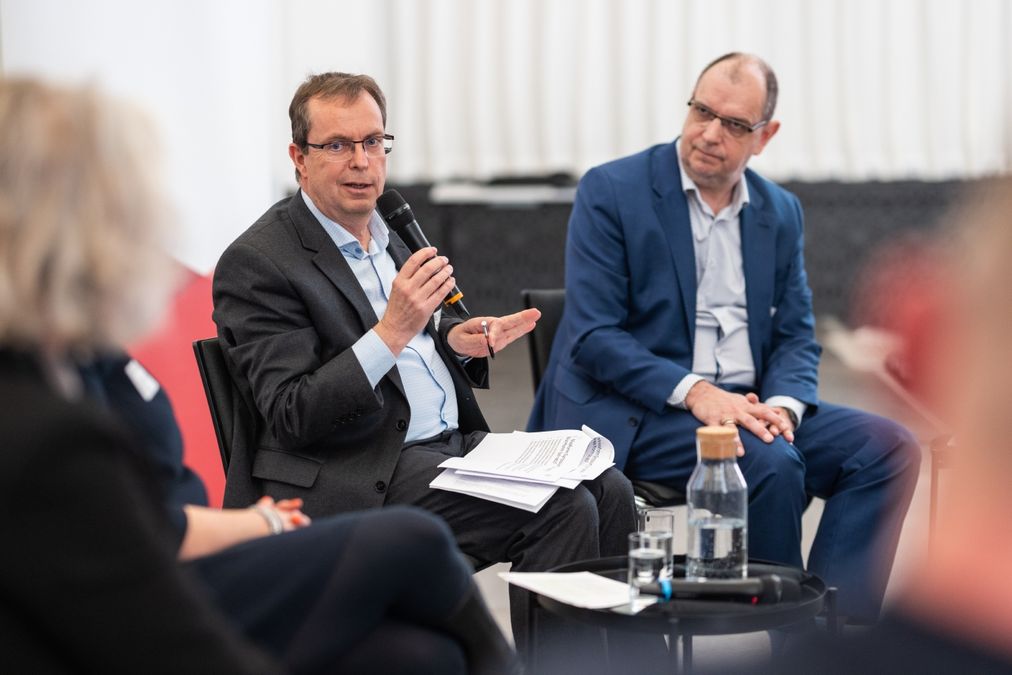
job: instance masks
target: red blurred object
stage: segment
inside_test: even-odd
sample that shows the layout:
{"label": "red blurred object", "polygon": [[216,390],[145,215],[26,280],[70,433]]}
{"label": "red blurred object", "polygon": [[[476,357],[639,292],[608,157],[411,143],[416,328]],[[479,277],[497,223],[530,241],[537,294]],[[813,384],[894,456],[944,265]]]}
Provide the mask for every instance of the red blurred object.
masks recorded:
{"label": "red blurred object", "polygon": [[208,407],[191,345],[194,340],[216,335],[216,328],[211,318],[212,306],[210,276],[201,276],[191,271],[185,271],[186,279],[160,326],[151,334],[130,348],[130,353],[161,382],[171,401],[182,433],[184,446],[184,462],[199,475],[205,484],[211,506],[221,506],[224,485],[224,474]]}
{"label": "red blurred object", "polygon": [[930,237],[918,239],[901,239],[883,247],[872,255],[855,282],[852,317],[855,325],[868,325],[882,328],[901,339],[898,351],[888,356],[884,365],[888,373],[914,395],[925,399],[924,403],[933,403],[923,381],[924,361],[929,350],[928,342],[933,334],[931,328],[938,320],[939,303],[945,283],[943,257],[938,241]]}

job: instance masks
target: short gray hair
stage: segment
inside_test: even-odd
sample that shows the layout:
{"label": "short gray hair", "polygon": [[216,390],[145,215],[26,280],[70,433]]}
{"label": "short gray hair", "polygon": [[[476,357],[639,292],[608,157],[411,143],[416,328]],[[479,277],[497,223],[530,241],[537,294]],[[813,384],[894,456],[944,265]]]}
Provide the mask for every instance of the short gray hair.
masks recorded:
{"label": "short gray hair", "polygon": [[122,345],[140,335],[161,313],[172,287],[176,269],[165,249],[170,213],[152,166],[154,136],[147,120],[126,104],[109,99],[88,88],[61,88],[26,79],[0,80],[0,344],[57,353],[76,352],[87,354],[98,348]]}

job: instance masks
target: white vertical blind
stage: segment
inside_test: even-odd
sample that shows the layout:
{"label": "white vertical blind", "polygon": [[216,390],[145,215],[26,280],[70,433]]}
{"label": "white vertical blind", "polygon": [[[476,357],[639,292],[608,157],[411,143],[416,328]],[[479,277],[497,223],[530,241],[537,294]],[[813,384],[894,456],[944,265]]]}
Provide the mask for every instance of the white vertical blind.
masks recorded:
{"label": "white vertical blind", "polygon": [[309,73],[335,70],[370,73],[381,83],[389,99],[388,129],[398,137],[389,165],[391,179],[403,182],[569,172],[578,176],[591,166],[676,137],[697,72],[714,57],[731,50],[755,52],[770,61],[780,79],[780,133],[753,165],[772,178],[867,180],[964,178],[1012,170],[1012,0],[409,0],[88,0],[0,0],[0,62],[5,73],[93,82],[147,105],[163,132],[161,150],[180,218],[180,257],[196,269],[207,272],[227,243],[295,182],[287,148],[291,135],[286,109],[296,87]]}
{"label": "white vertical blind", "polygon": [[540,75],[539,86],[542,93],[539,99],[538,119],[543,120],[538,135],[532,141],[539,145],[548,172],[570,170],[578,143],[576,128],[572,122],[580,111],[576,96],[578,81],[567,66],[564,55],[573,53],[579,44],[575,31],[559,30],[555,28],[574,18],[571,14],[572,2],[568,0],[542,0],[545,25],[549,27],[540,31],[542,61],[539,66]]}
{"label": "white vertical blind", "polygon": [[392,178],[404,181],[546,173],[563,170],[579,174],[592,165],[677,136],[684,116],[684,105],[701,66],[729,50],[753,51],[766,58],[779,74],[781,133],[754,165],[775,178],[867,180],[926,179],[984,175],[1011,170],[1012,60],[1007,38],[1012,28],[1011,0],[818,0],[573,0],[389,0],[370,9],[389,24],[391,38],[384,43],[390,68],[373,72],[387,88],[399,146],[390,164]]}

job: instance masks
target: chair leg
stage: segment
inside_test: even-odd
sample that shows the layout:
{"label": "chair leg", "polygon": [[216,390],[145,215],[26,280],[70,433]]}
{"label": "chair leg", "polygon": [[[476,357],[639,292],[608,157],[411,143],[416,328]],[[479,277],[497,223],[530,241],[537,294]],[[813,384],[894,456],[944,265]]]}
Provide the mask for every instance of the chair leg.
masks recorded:
{"label": "chair leg", "polygon": [[528,673],[536,673],[538,668],[537,657],[538,644],[537,635],[538,603],[534,593],[527,590],[528,596],[527,623],[527,632],[525,641],[526,655],[526,668]]}
{"label": "chair leg", "polygon": [[841,631],[837,609],[837,597],[838,589],[834,585],[827,588],[825,604],[826,620],[826,625],[828,634],[835,637],[840,635]]}
{"label": "chair leg", "polygon": [[667,636],[668,656],[668,668],[670,673],[676,673],[680,671],[679,656],[679,643],[681,639],[677,630],[673,625]]}

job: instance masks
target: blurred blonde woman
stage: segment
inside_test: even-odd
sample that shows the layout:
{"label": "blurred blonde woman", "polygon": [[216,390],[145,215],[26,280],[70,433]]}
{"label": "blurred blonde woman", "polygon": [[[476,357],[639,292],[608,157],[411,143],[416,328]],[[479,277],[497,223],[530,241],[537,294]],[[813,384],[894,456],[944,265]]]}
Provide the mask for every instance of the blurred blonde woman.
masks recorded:
{"label": "blurred blonde woman", "polygon": [[161,252],[165,212],[147,161],[147,130],[125,106],[104,102],[88,91],[54,89],[29,81],[0,82],[0,420],[3,451],[0,455],[0,533],[6,552],[0,559],[4,667],[25,671],[140,671],[153,666],[184,671],[268,672],[279,668],[230,628],[185,580],[175,564],[169,524],[153,497],[155,487],[140,457],[131,451],[127,437],[98,411],[81,400],[73,359],[103,346],[121,343],[146,328],[170,290],[171,265]]}
{"label": "blurred blonde woman", "polygon": [[143,332],[159,314],[171,292],[174,264],[165,253],[170,212],[153,171],[160,155],[151,128],[130,108],[87,89],[61,89],[26,80],[0,80],[0,439],[0,535],[6,554],[0,557],[0,623],[4,632],[0,671],[277,673],[282,672],[487,673],[516,672],[515,656],[486,609],[446,525],[421,511],[397,508],[318,520],[310,528],[297,500],[259,502],[253,509],[215,510],[162,500],[174,487],[151,472],[149,442],[115,420],[111,412],[130,410],[128,422],[153,413],[171,417],[171,407],[153,412],[122,376],[122,367],[101,369],[104,407],[82,379],[83,364],[116,363],[109,355]]}
{"label": "blurred blonde woman", "polygon": [[163,252],[169,214],[152,169],[157,152],[150,129],[139,116],[124,105],[105,102],[86,90],[55,90],[30,81],[4,81],[0,106],[0,255],[4,266],[0,278],[0,339],[6,347],[17,347],[46,355],[51,363],[69,352],[86,352],[137,337],[160,313],[171,287],[171,262]]}

